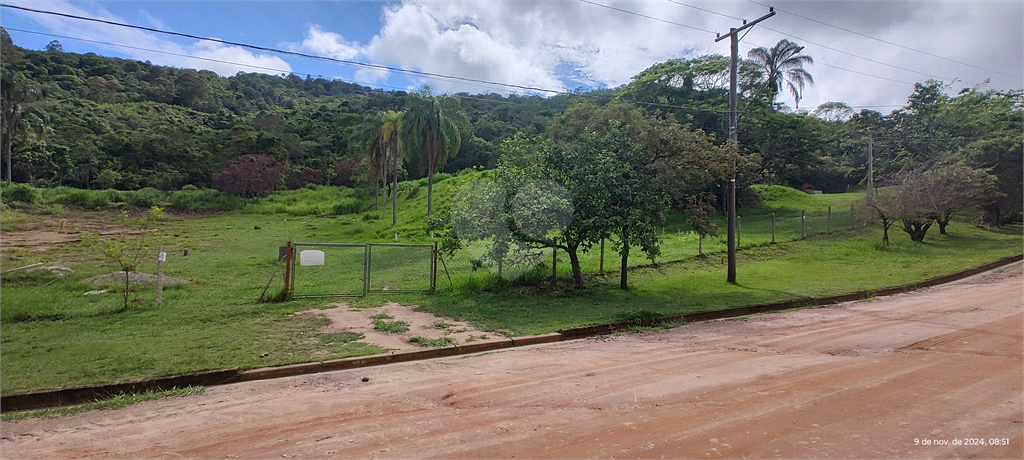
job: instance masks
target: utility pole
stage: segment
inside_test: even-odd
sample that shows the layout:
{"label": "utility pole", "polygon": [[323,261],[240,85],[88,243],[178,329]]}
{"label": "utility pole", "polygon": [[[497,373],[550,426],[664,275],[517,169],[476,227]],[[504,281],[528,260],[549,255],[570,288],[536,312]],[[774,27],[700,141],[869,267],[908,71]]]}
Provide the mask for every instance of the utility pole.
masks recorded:
{"label": "utility pole", "polygon": [[[730,138],[737,154],[739,146],[738,135],[737,82],[738,52],[739,32],[753,26],[762,21],[775,15],[774,9],[770,7],[770,13],[749,23],[745,19],[742,26],[738,28],[730,28],[730,32],[724,36],[717,34],[716,43],[727,37],[731,38],[730,89],[729,99]],[[736,284],[736,158],[734,153],[731,159],[731,175],[728,186],[727,213],[728,253],[728,269],[727,282]]]}
{"label": "utility pole", "polygon": [[867,187],[867,194],[866,199],[869,206],[873,204],[874,195],[873,166],[873,135],[869,134],[868,151],[868,164]]}

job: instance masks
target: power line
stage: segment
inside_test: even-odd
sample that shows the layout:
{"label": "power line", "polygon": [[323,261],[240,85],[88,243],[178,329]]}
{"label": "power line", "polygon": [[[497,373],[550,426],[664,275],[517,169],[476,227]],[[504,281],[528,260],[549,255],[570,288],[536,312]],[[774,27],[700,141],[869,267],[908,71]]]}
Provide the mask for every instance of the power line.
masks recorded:
{"label": "power line", "polygon": [[597,3],[587,0],[577,0],[580,2],[616,11],[665,23],[712,34],[716,32],[705,29],[671,21],[631,11]]}
{"label": "power line", "polygon": [[542,93],[563,93],[564,91],[477,79],[472,78],[447,75],[388,66],[334,58],[249,44],[162,30],[148,27],[74,15],[5,4],[0,4],[0,7],[6,7],[31,12],[105,24],[192,39],[211,42],[257,50],[337,63],[379,70],[383,70],[427,77],[455,80],[470,83],[479,83]]}
{"label": "power line", "polygon": [[[292,70],[278,69],[230,61],[202,57],[125,45],[48,33],[38,32],[14,28],[6,28],[9,30],[52,37],[126,48],[199,60],[229,64],[283,73],[296,73]],[[722,113],[722,111],[700,107],[669,104],[665,103],[647,102],[623,99],[623,101],[652,107],[699,111],[715,113]],[[600,99],[601,97],[560,90],[552,90],[548,89],[543,91],[557,95],[570,95],[583,98]],[[481,80],[484,84],[467,83],[473,86],[492,89],[496,86],[506,86],[497,82],[489,82]],[[438,74],[435,78],[445,80],[466,80],[459,77],[449,76]],[[403,91],[407,89],[378,84],[375,86]],[[352,80],[350,83],[359,83],[369,86],[374,86],[369,83]],[[238,44],[241,46],[259,48],[251,45]],[[168,32],[163,32],[152,30],[158,33],[179,34]],[[136,27],[131,25],[121,25],[130,28]],[[474,99],[466,96],[458,96],[465,98]],[[516,91],[510,91],[511,94],[516,94]],[[273,51],[272,47],[265,50]],[[288,54],[292,52],[279,51]],[[8,6],[1,3],[0,6]],[[489,86],[485,83],[493,83]],[[211,41],[220,41],[215,39]]]}
{"label": "power line", "polygon": [[[797,39],[807,43],[811,44],[840,53],[878,64],[909,72],[916,73],[929,77],[944,80],[951,80],[950,78],[930,74],[890,64],[844,51],[827,45],[822,44],[771,28],[767,26],[763,26],[764,29]],[[711,10],[690,5],[674,0],[665,0],[671,3],[725,17],[738,20],[742,19]],[[822,64],[823,65],[845,71],[901,83],[912,84],[912,83],[852,70],[830,65]]]}
{"label": "power line", "polygon": [[738,20],[742,21],[743,19],[739,17],[732,16],[707,9],[683,3],[678,1],[672,0],[666,0],[666,1],[682,6],[706,12],[713,14],[731,19]]}
{"label": "power line", "polygon": [[[998,71],[959,61],[950,58],[925,51],[920,50],[896,43],[858,32],[794,13],[779,9],[778,11],[803,19],[840,30],[890,45],[944,60],[977,69],[995,73],[1017,79],[1023,78],[1018,75],[1011,75]],[[752,0],[748,0],[749,2],[763,6],[768,7],[768,5]]]}

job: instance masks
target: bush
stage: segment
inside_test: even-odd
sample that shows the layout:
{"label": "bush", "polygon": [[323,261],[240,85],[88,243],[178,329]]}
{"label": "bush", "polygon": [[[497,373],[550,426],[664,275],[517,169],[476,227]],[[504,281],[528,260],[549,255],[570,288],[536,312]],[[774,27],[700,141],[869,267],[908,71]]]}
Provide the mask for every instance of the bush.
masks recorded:
{"label": "bush", "polygon": [[39,191],[28,184],[20,183],[3,186],[0,190],[0,200],[6,203],[16,202],[28,205],[41,201],[41,195]]}
{"label": "bush", "polygon": [[147,187],[136,191],[125,193],[125,201],[132,206],[149,208],[150,207],[163,204],[165,197],[164,193],[152,187]]}
{"label": "bush", "polygon": [[325,183],[325,177],[321,172],[305,166],[288,171],[286,182],[287,188],[293,190],[299,189],[309,185],[321,185]]}
{"label": "bush", "polygon": [[353,198],[345,198],[333,205],[332,214],[337,215],[341,215],[357,213],[361,209],[360,200]]}
{"label": "bush", "polygon": [[221,172],[213,176],[212,180],[214,188],[222,192],[246,198],[255,198],[276,190],[280,187],[286,168],[284,164],[275,160],[272,156],[263,154],[259,155],[244,155],[233,161]]}
{"label": "bush", "polygon": [[354,182],[352,179],[353,174],[359,164],[359,160],[354,158],[347,158],[338,162],[334,166],[335,178],[332,184],[339,186],[350,187],[354,187]]}
{"label": "bush", "polygon": [[186,211],[208,210],[213,211],[227,211],[241,209],[244,205],[244,201],[239,197],[223,194],[217,190],[209,189],[200,190],[193,186],[189,185],[182,188],[182,190],[171,192],[168,198],[171,207],[181,210]]}

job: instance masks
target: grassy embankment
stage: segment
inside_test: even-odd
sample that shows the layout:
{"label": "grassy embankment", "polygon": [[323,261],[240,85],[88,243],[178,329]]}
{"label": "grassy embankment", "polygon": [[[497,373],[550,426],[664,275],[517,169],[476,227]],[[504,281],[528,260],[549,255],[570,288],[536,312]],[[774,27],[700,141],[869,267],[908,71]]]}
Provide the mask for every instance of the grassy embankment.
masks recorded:
{"label": "grassy embankment", "polygon": [[[3,270],[39,262],[70,267],[74,272],[61,278],[44,271],[4,273],[0,357],[2,393],[148,377],[233,366],[250,368],[381,352],[378,347],[358,342],[360,337],[321,333],[325,318],[292,313],[329,307],[336,301],[321,299],[262,304],[256,300],[276,268],[278,247],[289,241],[348,242],[394,242],[395,232],[403,243],[431,243],[423,228],[426,190],[408,182],[400,192],[398,225],[372,211],[337,215],[350,209],[366,209],[348,193],[327,187],[278,194],[228,213],[174,214],[156,225],[148,240],[154,255],[142,271],[155,273],[156,245],[168,252],[166,275],[190,280],[192,284],[165,289],[163,308],[154,308],[152,291],[139,292],[141,301],[124,312],[118,293],[84,295],[100,288],[82,281],[111,271],[96,250],[75,242],[48,247],[3,247]],[[964,222],[951,225],[948,238],[932,231],[923,244],[914,244],[901,232],[893,228],[891,246],[881,249],[879,228],[851,219],[850,206],[857,194],[810,196],[771,188],[760,206],[743,210],[738,285],[726,284],[722,261],[723,235],[704,241],[705,258],[697,257],[697,239],[680,216],[672,216],[662,230],[663,254],[654,266],[640,255],[631,258],[630,291],[619,291],[617,273],[599,275],[597,247],[584,257],[589,288],[576,292],[559,285],[540,288],[497,283],[491,269],[471,270],[472,249],[446,262],[454,287],[441,272],[437,294],[375,294],[349,303],[366,309],[393,300],[443,316],[470,320],[482,329],[518,336],[654,313],[664,314],[745,305],[898,285],[957,271],[1021,252],[1021,226],[1009,226],[994,234]],[[36,205],[3,211],[3,233],[39,231],[85,233],[118,228],[117,204],[59,208],[44,195]],[[476,174],[447,179],[435,186],[435,209],[443,209],[460,186]],[[812,210],[807,238],[798,241],[800,209]],[[615,272],[618,259],[607,245],[605,272]],[[832,234],[826,236],[823,209],[832,205]],[[771,212],[776,212],[777,244],[769,245]],[[560,276],[568,276],[568,263],[563,254],[558,265]],[[550,265],[531,274],[539,278],[550,273]],[[269,293],[280,291],[280,271]]]}

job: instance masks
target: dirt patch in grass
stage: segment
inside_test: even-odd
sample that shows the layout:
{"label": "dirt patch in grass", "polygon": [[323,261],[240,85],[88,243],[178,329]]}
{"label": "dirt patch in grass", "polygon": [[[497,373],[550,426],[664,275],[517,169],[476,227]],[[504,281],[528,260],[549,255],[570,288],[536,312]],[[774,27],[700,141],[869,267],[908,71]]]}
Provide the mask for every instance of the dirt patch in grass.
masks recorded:
{"label": "dirt patch in grass", "polygon": [[[462,344],[494,337],[499,335],[477,329],[467,322],[446,318],[440,318],[429,313],[421,312],[394,302],[388,302],[382,306],[367,308],[352,308],[346,303],[339,303],[333,308],[322,310],[314,310],[298,313],[302,315],[321,315],[332,321],[321,331],[325,333],[346,332],[362,333],[365,337],[359,342],[377,345],[392,350],[418,349],[424,347],[417,343],[411,343],[410,339],[417,337],[435,340],[451,339],[453,345]],[[400,333],[388,333],[375,329],[374,316],[378,318],[391,317],[386,321],[393,322],[401,321],[408,324],[408,330]]]}

